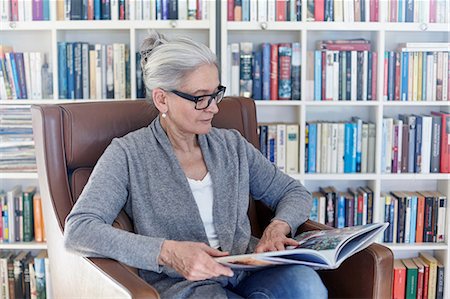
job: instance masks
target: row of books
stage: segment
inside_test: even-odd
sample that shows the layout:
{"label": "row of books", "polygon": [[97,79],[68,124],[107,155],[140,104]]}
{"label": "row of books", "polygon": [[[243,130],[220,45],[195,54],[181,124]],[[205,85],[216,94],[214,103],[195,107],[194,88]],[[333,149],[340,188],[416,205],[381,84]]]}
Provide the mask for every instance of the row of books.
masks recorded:
{"label": "row of books", "polygon": [[353,117],[351,122],[306,122],[305,159],[305,172],[310,173],[375,173],[375,149],[376,131],[375,124],[362,121],[360,117]]}
{"label": "row of books", "polygon": [[52,298],[51,287],[51,278],[48,255],[46,250],[41,250],[35,255],[27,251],[21,251],[16,253],[11,251],[4,251],[0,252],[0,297],[6,299],[23,298],[50,299]]}
{"label": "row of books", "polygon": [[282,171],[289,173],[299,173],[299,124],[272,123],[270,124],[261,124],[258,126],[258,130],[260,145],[260,152],[273,163]]}
{"label": "row of books", "polygon": [[383,119],[383,129],[381,160],[381,172],[386,173],[450,173],[450,146],[449,142],[450,118],[450,113],[440,112],[431,112],[431,115],[416,115],[400,114],[397,120],[389,117]]}
{"label": "row of books", "polygon": [[392,299],[423,298],[444,299],[445,265],[435,257],[428,253],[424,252],[420,252],[418,257],[403,259],[395,259],[393,269],[393,288]]}
{"label": "row of books", "polygon": [[378,56],[376,52],[372,52],[368,50],[354,50],[348,51],[339,49],[351,48],[356,49],[370,49],[370,43],[355,44],[349,43],[342,44],[336,43],[331,44],[324,44],[325,49],[317,50],[313,54],[309,54],[311,59],[314,63],[314,101],[369,101],[377,99],[377,66]]}
{"label": "row of books", "polygon": [[432,51],[432,49],[438,49],[442,46],[432,46],[432,43],[427,46],[410,48],[401,48],[399,52],[391,51],[386,51],[384,57],[384,73],[387,74],[384,79],[384,90],[383,99],[389,101],[448,101],[450,98],[450,93],[449,82],[450,78],[449,65],[450,65],[449,54],[450,45],[447,43],[438,44],[443,46],[440,51]]}
{"label": "row of books", "polygon": [[84,42],[58,42],[58,73],[59,99],[123,99],[131,97],[129,48],[126,44],[116,43],[107,45],[101,44],[90,45]]}
{"label": "row of books", "polygon": [[264,43],[259,47],[250,42],[243,42],[239,43],[233,43],[228,46],[228,56],[231,63],[231,70],[229,73],[230,91],[230,95],[250,97],[256,100],[300,100],[301,60],[301,54],[300,43],[284,43],[276,44]]}
{"label": "row of books", "polygon": [[204,20],[208,20],[208,8],[209,0],[135,0],[135,20]]}
{"label": "row of books", "polygon": [[36,0],[23,1],[13,0],[4,0],[0,2],[0,21],[10,21],[14,22],[21,21],[47,21],[52,19],[51,17],[50,0],[44,0],[40,1]]}
{"label": "row of books", "polygon": [[27,187],[26,189],[22,190],[22,186],[18,185],[7,191],[0,191],[0,242],[8,243],[21,242],[29,242],[33,241],[40,242],[45,242],[46,238],[42,208],[41,197],[34,186]]}
{"label": "row of books", "polygon": [[286,0],[280,1],[260,0],[256,1],[250,0],[227,0],[227,21],[258,21],[262,22],[269,21],[301,21],[301,14],[302,0]]}
{"label": "row of books", "polygon": [[62,2],[58,8],[57,16],[58,20],[138,20],[206,20],[208,15],[208,0],[105,0],[102,1],[98,0],[91,1],[85,0],[61,1]]}
{"label": "row of books", "polygon": [[0,106],[0,171],[3,172],[27,171],[29,172],[36,171],[36,163],[33,136],[32,135],[32,124],[30,108],[22,105],[9,105],[7,106]]}
{"label": "row of books", "polygon": [[444,0],[425,1],[421,0],[387,0],[386,14],[387,18],[386,21],[391,22],[408,22],[431,23],[444,23],[448,22],[448,15],[446,12],[448,8],[448,1]]}
{"label": "row of books", "polygon": [[377,22],[379,19],[379,0],[307,0],[307,20],[310,21],[357,22]]}
{"label": "row of books", "polygon": [[46,54],[39,52],[14,52],[12,47],[4,45],[0,45],[0,100],[14,99],[31,99],[38,100],[51,98],[53,94],[53,87],[52,74],[49,67]]}
{"label": "row of books", "polygon": [[310,219],[323,224],[333,227],[340,228],[373,223],[373,216],[374,194],[372,190],[368,187],[348,188],[347,192],[339,192],[332,186],[320,187],[319,192],[312,192],[313,203],[309,218]]}
{"label": "row of books", "polygon": [[384,242],[395,243],[420,243],[424,242],[441,243],[446,242],[446,218],[447,200],[446,196],[438,192],[432,191],[409,192],[403,191],[394,191],[389,193],[385,192],[380,195],[381,201],[385,202],[384,211],[384,221],[390,224],[384,233]]}

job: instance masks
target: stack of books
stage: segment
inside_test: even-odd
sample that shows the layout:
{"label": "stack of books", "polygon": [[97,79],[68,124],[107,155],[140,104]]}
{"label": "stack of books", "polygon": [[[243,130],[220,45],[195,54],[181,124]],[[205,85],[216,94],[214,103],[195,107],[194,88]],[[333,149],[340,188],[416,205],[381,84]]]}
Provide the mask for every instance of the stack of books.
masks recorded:
{"label": "stack of books", "polygon": [[30,108],[24,105],[9,105],[0,107],[0,172],[31,172],[36,171],[36,164],[34,144],[32,133],[32,124]]}

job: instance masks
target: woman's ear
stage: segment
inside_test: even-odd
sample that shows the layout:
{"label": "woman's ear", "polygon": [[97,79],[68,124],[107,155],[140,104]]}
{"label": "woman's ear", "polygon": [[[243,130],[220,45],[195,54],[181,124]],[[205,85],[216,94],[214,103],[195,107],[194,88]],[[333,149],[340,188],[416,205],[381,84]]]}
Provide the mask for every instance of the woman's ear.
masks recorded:
{"label": "woman's ear", "polygon": [[167,100],[168,100],[167,97],[166,91],[163,91],[165,90],[159,88],[155,88],[152,92],[152,96],[155,107],[162,113],[166,113],[168,111]]}

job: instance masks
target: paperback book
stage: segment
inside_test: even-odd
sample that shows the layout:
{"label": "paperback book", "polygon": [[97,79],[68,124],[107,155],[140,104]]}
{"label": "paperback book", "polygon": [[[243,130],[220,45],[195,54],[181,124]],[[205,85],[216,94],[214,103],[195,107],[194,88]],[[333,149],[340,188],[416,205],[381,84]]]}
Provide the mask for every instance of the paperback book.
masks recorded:
{"label": "paperback book", "polygon": [[233,269],[252,270],[263,267],[293,264],[300,264],[309,266],[318,269],[333,269],[337,268],[348,258],[354,254],[364,249],[374,242],[379,235],[387,228],[388,223],[373,223],[364,225],[326,230],[317,230],[305,232],[294,238],[300,244],[296,246],[288,246],[286,250],[270,252],[238,255],[216,258],[217,261]]}

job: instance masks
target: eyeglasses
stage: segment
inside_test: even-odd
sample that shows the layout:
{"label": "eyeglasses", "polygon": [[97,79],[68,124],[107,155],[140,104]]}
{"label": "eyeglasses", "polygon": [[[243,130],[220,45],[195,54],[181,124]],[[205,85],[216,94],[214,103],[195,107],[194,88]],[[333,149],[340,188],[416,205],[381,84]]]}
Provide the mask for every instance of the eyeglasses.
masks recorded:
{"label": "eyeglasses", "polygon": [[226,88],[225,86],[219,85],[218,90],[218,91],[212,94],[207,95],[195,96],[175,90],[171,90],[171,92],[184,99],[191,101],[195,103],[195,109],[198,110],[203,110],[209,107],[212,101],[216,99],[216,104],[218,104],[223,100]]}

